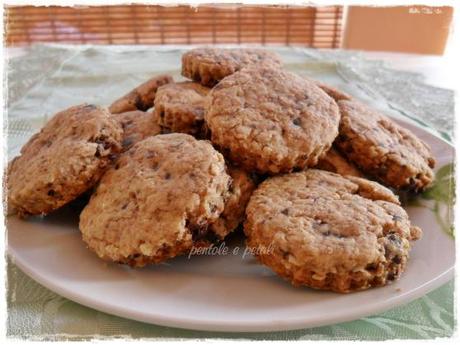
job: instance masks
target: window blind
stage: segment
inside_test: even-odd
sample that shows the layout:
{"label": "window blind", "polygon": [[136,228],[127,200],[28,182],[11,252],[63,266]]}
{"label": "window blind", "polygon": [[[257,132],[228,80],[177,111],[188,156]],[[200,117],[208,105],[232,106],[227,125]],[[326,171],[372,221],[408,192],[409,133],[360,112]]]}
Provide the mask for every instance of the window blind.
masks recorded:
{"label": "window blind", "polygon": [[186,6],[164,7],[156,5],[120,5],[122,6],[62,7],[7,6],[5,10],[6,36],[6,44],[10,46],[28,45],[35,42],[45,42],[105,44],[191,44],[250,43],[266,45],[275,44],[308,46],[322,48],[335,48],[339,46],[341,37],[342,6],[314,7],[258,6],[228,5],[201,6],[197,8]]}

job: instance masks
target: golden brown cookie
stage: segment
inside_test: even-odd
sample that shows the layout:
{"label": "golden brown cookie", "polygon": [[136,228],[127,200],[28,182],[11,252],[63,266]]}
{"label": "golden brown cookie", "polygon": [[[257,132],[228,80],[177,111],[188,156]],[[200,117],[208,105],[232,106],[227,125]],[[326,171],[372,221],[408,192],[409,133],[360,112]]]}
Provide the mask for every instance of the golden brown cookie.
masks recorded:
{"label": "golden brown cookie", "polygon": [[135,88],[125,95],[118,99],[110,105],[109,109],[112,114],[116,114],[125,112],[138,110],[145,111],[153,107],[156,92],[159,87],[166,84],[174,82],[170,75],[160,75],[152,78]]}
{"label": "golden brown cookie", "polygon": [[171,132],[177,132],[190,134],[202,138],[204,135],[204,104],[205,96],[209,93],[210,89],[194,82],[181,82],[179,83],[170,83],[159,88],[156,94],[155,101],[155,111],[157,115],[158,123],[164,131]]}
{"label": "golden brown cookie", "polygon": [[242,70],[227,77],[211,90],[206,103],[205,121],[211,133],[212,140],[233,163],[251,172],[274,174],[316,165],[319,157],[328,151],[338,132],[339,114],[336,102],[312,82],[297,75],[283,70],[269,67],[250,67]]}
{"label": "golden brown cookie", "polygon": [[342,100],[338,102],[341,111],[340,134],[335,143],[338,148],[349,160],[353,162],[365,173],[377,179],[387,186],[397,189],[420,191],[430,185],[434,177],[432,169],[435,164],[435,160],[428,146],[407,129],[403,128],[385,116],[365,105],[355,100]]}
{"label": "golden brown cookie", "polygon": [[136,143],[150,136],[161,134],[161,129],[157,122],[157,115],[152,111],[148,112],[138,111],[131,111],[114,115],[115,119],[119,122],[123,129],[123,142],[122,140],[123,151],[126,151]]}
{"label": "golden brown cookie", "polygon": [[229,197],[226,202],[224,210],[218,219],[210,225],[212,232],[216,234],[219,240],[224,239],[227,235],[233,231],[243,222],[245,213],[246,206],[252,193],[256,187],[256,184],[249,174],[243,170],[229,165],[228,168],[228,173],[232,179],[232,183],[229,190]]}
{"label": "golden brown cookie", "polygon": [[40,132],[34,135],[21,150],[21,155],[15,158],[10,162],[8,170],[8,197],[9,207],[17,211],[21,215],[32,215],[47,214],[71,201],[95,185],[115,156],[121,149],[122,131],[121,127],[106,109],[94,105],[85,104],[69,108],[54,115],[45,125]]}
{"label": "golden brown cookie", "polygon": [[196,242],[203,243],[208,237],[215,238],[209,225],[217,219],[223,211],[231,180],[227,174],[223,156],[215,150],[209,142],[197,140],[190,135],[182,134],[166,134],[146,138],[121,155],[113,167],[106,172],[80,217],[80,228],[85,242],[100,258],[139,267],[149,263],[158,263],[189,251]]}
{"label": "golden brown cookie", "polygon": [[328,171],[342,175],[349,175],[359,177],[363,177],[363,175],[355,165],[347,160],[346,158],[333,147],[318,161],[318,163],[314,168]]}
{"label": "golden brown cookie", "polygon": [[211,87],[218,83],[222,79],[242,69],[251,65],[261,66],[262,65],[272,65],[280,67],[282,63],[278,55],[269,51],[256,49],[238,49],[232,48],[228,49],[222,48],[195,48],[182,55],[182,75],[206,86]]}
{"label": "golden brown cookie", "polygon": [[288,174],[270,178],[263,182],[252,195],[246,210],[247,219],[244,227],[248,246],[256,253],[259,260],[295,286],[303,285],[317,289],[330,290],[343,293],[366,289],[371,287],[384,285],[398,279],[406,266],[411,246],[410,241],[418,239],[421,235],[421,230],[410,223],[407,213],[400,207],[397,197],[388,189],[376,183],[360,178],[349,176],[344,177],[333,173],[314,169],[310,169],[303,172]]}

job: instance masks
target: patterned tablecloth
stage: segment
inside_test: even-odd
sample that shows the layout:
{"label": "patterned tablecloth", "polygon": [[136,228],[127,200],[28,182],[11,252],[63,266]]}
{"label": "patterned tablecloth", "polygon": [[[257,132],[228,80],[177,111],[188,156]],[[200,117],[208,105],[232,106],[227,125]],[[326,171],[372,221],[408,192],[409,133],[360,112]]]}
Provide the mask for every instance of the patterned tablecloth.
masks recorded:
{"label": "patterned tablecloth", "polygon": [[[453,281],[411,303],[374,316],[351,322],[316,328],[293,331],[268,333],[224,333],[184,330],[146,324],[106,314],[77,304],[54,293],[32,280],[9,261],[7,267],[7,300],[8,312],[7,333],[10,337],[40,339],[80,339],[113,337],[167,339],[207,338],[260,339],[351,339],[374,340],[398,338],[430,338],[451,336],[454,328],[453,295],[454,285]],[[6,129],[9,157],[15,156],[27,139],[42,126],[47,119],[57,111],[78,103],[89,102],[106,105],[119,96],[152,75],[162,72],[170,73],[179,78],[180,56],[184,50],[180,47],[113,46],[109,47],[79,46],[38,45],[29,49],[26,55],[9,60],[6,67],[8,88],[7,115]],[[336,86],[394,116],[408,118],[450,140],[453,132],[454,96],[452,91],[424,85],[421,75],[393,70],[380,61],[367,61],[361,53],[341,51],[320,51],[308,49],[275,48],[282,56],[287,68],[301,74],[314,77]]]}

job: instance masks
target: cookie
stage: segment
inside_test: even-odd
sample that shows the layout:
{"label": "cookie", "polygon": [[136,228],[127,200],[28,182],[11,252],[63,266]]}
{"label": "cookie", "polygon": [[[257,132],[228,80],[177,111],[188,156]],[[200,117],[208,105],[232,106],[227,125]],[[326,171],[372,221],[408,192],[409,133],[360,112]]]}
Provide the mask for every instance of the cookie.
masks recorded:
{"label": "cookie", "polygon": [[259,260],[295,286],[302,286],[345,293],[387,284],[399,278],[406,266],[412,241],[421,237],[421,230],[410,223],[407,213],[400,207],[397,197],[388,189],[377,183],[360,178],[349,176],[344,177],[334,173],[313,169],[305,171],[269,178],[260,185],[252,195],[246,210],[247,219],[244,228],[247,238],[247,243]]}
{"label": "cookie", "polygon": [[119,122],[123,129],[123,142],[122,140],[123,151],[126,151],[136,143],[150,136],[161,134],[161,129],[157,122],[157,116],[153,111],[148,112],[138,111],[138,110],[113,115],[118,122]]}
{"label": "cookie", "polygon": [[135,88],[125,95],[115,101],[110,105],[109,109],[112,114],[116,114],[131,111],[138,110],[145,111],[153,107],[156,92],[159,87],[166,84],[173,82],[173,78],[169,75],[161,75],[152,78]]}
{"label": "cookie", "polygon": [[339,111],[336,102],[316,86],[314,82],[284,70],[264,66],[244,69],[224,79],[212,89],[206,100],[205,122],[211,133],[212,142],[219,147],[232,162],[251,172],[274,174],[316,165],[318,160],[330,147],[338,133]]}
{"label": "cookie", "polygon": [[94,186],[121,148],[122,128],[106,109],[93,105],[84,104],[69,108],[54,115],[45,125],[40,132],[34,135],[21,150],[21,154],[10,162],[8,170],[8,196],[9,206],[22,216],[29,215],[45,215],[63,206]]}
{"label": "cookie", "polygon": [[155,101],[155,110],[158,122],[164,131],[185,133],[200,137],[204,137],[204,131],[203,127],[204,121],[204,104],[205,96],[209,93],[210,89],[194,82],[181,82],[179,83],[170,83],[159,88],[156,94]]}
{"label": "cookie", "polygon": [[150,263],[158,263],[189,251],[196,242],[201,243],[207,239],[215,237],[209,227],[223,212],[231,180],[227,173],[223,156],[206,141],[199,141],[187,134],[164,134],[146,138],[121,155],[113,167],[106,172],[92,197],[80,216],[80,228],[84,242],[102,259],[140,267]]}
{"label": "cookie", "polygon": [[216,234],[219,240],[223,240],[227,235],[235,230],[242,222],[244,218],[246,206],[252,193],[257,186],[251,176],[243,170],[230,165],[228,168],[228,173],[232,179],[232,183],[229,190],[229,197],[226,202],[223,212],[215,222],[210,225],[211,231]]}
{"label": "cookie", "polygon": [[278,55],[269,51],[254,49],[243,49],[205,48],[195,48],[182,55],[182,75],[199,83],[205,86],[212,87],[224,78],[246,67],[253,65],[259,66],[267,64],[268,65],[281,66],[281,61]]}
{"label": "cookie", "polygon": [[338,102],[341,112],[340,133],[336,141],[336,146],[348,159],[356,164],[362,171],[390,187],[397,189],[416,191],[421,191],[432,183],[434,176],[433,171],[435,160],[428,146],[411,132],[395,123],[387,117],[359,102],[354,100],[350,101],[340,100]]}
{"label": "cookie", "polygon": [[359,177],[364,177],[363,175],[355,165],[347,160],[346,158],[333,147],[318,161],[318,163],[314,168],[328,171],[342,175],[349,175]]}

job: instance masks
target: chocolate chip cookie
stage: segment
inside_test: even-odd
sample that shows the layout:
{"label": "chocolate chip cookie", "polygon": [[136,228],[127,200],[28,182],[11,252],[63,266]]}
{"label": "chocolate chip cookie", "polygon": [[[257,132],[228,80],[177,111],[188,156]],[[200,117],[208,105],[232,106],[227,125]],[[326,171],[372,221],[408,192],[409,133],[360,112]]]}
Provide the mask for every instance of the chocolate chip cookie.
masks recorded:
{"label": "chocolate chip cookie", "polygon": [[189,251],[196,242],[203,243],[208,237],[215,238],[209,225],[218,219],[223,211],[231,180],[227,173],[223,156],[213,148],[209,142],[197,140],[190,135],[173,133],[154,136],[144,139],[122,154],[113,167],[106,172],[80,217],[80,228],[84,241],[100,258],[139,267],[149,263],[158,263]]}
{"label": "chocolate chip cookie", "polygon": [[179,83],[171,83],[160,87],[157,91],[155,99],[155,111],[157,115],[158,123],[164,131],[171,132],[177,132],[190,134],[199,137],[204,137],[204,102],[205,96],[209,93],[210,89],[194,82],[181,82]]}
{"label": "chocolate chip cookie", "polygon": [[138,110],[113,115],[115,119],[120,123],[123,129],[123,142],[122,140],[123,151],[126,151],[136,143],[150,136],[161,134],[161,129],[157,122],[157,117],[155,113],[151,111],[147,112],[139,111]]}
{"label": "chocolate chip cookie", "polygon": [[331,146],[338,133],[339,111],[336,102],[311,81],[284,70],[264,66],[247,68],[228,76],[212,89],[206,100],[205,122],[211,133],[212,142],[235,164],[249,171],[254,171],[261,174],[273,174],[290,171],[316,165],[318,160]]}
{"label": "chocolate chip cookie", "polygon": [[137,110],[145,111],[153,107],[156,92],[159,87],[166,84],[174,82],[170,75],[160,75],[152,78],[140,85],[135,88],[125,95],[118,99],[110,105],[109,109],[112,114],[120,113]]}
{"label": "chocolate chip cookie", "polygon": [[250,199],[246,212],[245,232],[248,238],[247,243],[257,255],[259,260],[295,286],[306,286],[317,289],[330,290],[343,293],[384,285],[398,279],[406,266],[412,241],[421,237],[421,230],[411,224],[404,209],[400,207],[397,197],[388,189],[375,182],[351,176],[344,177],[334,173],[313,169],[305,171],[269,178],[258,187]]}
{"label": "chocolate chip cookie", "polygon": [[420,191],[430,185],[434,177],[432,169],[435,164],[435,160],[428,146],[407,129],[403,128],[382,114],[355,100],[339,100],[338,104],[341,112],[340,133],[336,141],[337,147],[349,160],[353,162],[364,172],[377,179],[387,186],[397,189]]}
{"label": "chocolate chip cookie", "polygon": [[229,49],[219,48],[195,48],[182,55],[182,75],[195,81],[200,83],[205,86],[212,87],[224,78],[242,69],[251,65],[255,65],[259,66],[265,64],[277,66],[281,66],[281,61],[278,55],[269,51],[254,49],[237,49],[233,48]]}
{"label": "chocolate chip cookie", "polygon": [[122,128],[106,109],[94,105],[84,104],[69,108],[54,115],[45,125],[40,132],[34,135],[21,150],[21,154],[10,162],[8,169],[7,185],[8,189],[8,207],[22,216],[29,215],[45,215],[57,209],[76,198],[95,185],[115,156],[121,150]]}

